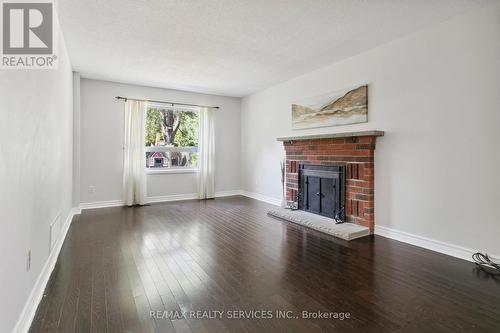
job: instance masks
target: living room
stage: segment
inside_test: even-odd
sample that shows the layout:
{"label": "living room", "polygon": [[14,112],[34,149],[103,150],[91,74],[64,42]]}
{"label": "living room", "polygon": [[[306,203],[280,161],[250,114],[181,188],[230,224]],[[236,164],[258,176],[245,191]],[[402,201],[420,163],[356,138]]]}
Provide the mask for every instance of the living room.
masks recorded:
{"label": "living room", "polygon": [[45,0],[37,2],[2,1],[2,65],[0,69],[0,191],[2,206],[0,331],[5,332],[351,332],[366,331],[497,332],[500,327],[500,219],[497,169],[500,164],[500,2],[492,0],[390,1],[110,1]]}

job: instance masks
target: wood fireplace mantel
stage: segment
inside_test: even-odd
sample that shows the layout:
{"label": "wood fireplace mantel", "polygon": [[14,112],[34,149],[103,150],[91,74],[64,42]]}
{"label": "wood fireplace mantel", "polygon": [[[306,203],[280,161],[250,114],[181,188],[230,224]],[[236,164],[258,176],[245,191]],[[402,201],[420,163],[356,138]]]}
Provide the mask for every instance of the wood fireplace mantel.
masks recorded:
{"label": "wood fireplace mantel", "polygon": [[368,131],[349,132],[322,134],[315,135],[299,136],[283,137],[277,138],[277,141],[291,141],[306,140],[321,139],[340,138],[353,137],[372,136],[377,137],[384,136],[384,131],[376,130],[366,130]]}

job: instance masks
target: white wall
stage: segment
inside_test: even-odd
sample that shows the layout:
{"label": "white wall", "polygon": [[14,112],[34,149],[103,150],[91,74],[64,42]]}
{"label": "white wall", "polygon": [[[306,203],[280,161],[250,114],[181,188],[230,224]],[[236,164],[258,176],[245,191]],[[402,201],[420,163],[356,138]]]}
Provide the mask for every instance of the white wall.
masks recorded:
{"label": "white wall", "polygon": [[72,203],[73,207],[78,207],[80,203],[80,163],[81,165],[80,156],[80,149],[81,145],[80,140],[80,108],[81,104],[80,99],[80,86],[81,78],[79,72],[73,72],[73,141],[73,166],[72,189]]}
{"label": "white wall", "polygon": [[[62,37],[60,35],[58,45],[58,58],[59,64],[57,70],[0,70],[0,210],[1,214],[0,251],[0,332],[11,332],[49,255],[49,226],[59,214],[63,224],[70,213],[72,192],[72,75],[71,68]],[[30,248],[32,253],[31,270],[27,272],[27,253]]]}
{"label": "white wall", "polygon": [[[283,155],[283,148],[275,139],[280,136],[372,129],[386,130],[386,136],[378,139],[375,160],[375,199],[376,213],[375,224],[472,249],[480,249],[492,254],[500,254],[500,210],[496,207],[500,201],[498,170],[500,163],[500,10],[498,6],[468,14],[384,45],[336,64],[317,70],[244,98],[242,102],[242,189],[275,198],[281,198],[279,162]],[[362,83],[369,83],[369,123],[357,125],[298,131],[291,131],[291,102],[298,99],[337,90]]]}
{"label": "white wall", "polygon": [[[220,106],[219,110],[215,111],[215,119],[216,133],[215,139],[216,149],[216,166],[215,185],[216,191],[239,190],[240,186],[240,98],[234,98],[124,84],[86,79],[81,79],[81,163],[80,174],[81,184],[80,199],[82,203],[87,203],[122,200],[123,130],[124,102],[115,100],[115,96],[121,96],[207,105]],[[185,173],[183,174],[162,174],[148,175],[148,197],[192,194],[197,192],[196,173]],[[95,186],[95,194],[88,193],[89,186]]]}

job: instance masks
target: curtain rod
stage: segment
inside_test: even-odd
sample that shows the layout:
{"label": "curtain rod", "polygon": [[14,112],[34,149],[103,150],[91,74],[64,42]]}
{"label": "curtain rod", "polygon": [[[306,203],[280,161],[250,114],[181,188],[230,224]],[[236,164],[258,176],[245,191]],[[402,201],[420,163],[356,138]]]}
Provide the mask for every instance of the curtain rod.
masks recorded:
{"label": "curtain rod", "polygon": [[138,101],[155,103],[164,104],[169,104],[172,106],[178,105],[185,106],[208,107],[209,108],[218,109],[221,107],[217,106],[210,106],[194,104],[180,103],[166,101],[162,101],[145,99],[130,98],[128,97],[116,96],[115,99],[120,100],[125,100],[123,101],[131,100]]}

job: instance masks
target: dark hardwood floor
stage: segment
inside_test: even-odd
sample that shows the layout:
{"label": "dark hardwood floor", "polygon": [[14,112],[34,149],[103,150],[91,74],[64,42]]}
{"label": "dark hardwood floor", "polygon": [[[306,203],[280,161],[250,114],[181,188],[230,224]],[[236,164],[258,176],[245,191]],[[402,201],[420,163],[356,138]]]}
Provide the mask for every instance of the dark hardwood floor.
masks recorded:
{"label": "dark hardwood floor", "polygon": [[[475,269],[471,263],[378,236],[368,237],[349,242],[339,240],[302,227],[273,219],[266,215],[267,204],[237,196],[205,201],[184,201],[133,208],[111,208],[85,211],[73,221],[59,258],[33,322],[30,332],[318,332],[500,332],[500,283]],[[302,311],[337,313],[350,313],[350,318],[302,319]],[[225,311],[221,319],[195,318],[190,311],[205,311]],[[278,311],[292,311],[289,319],[263,318]],[[150,319],[150,310],[157,310],[164,318]],[[237,315],[258,317],[254,319],[231,319]],[[201,312],[198,316],[214,314]]]}

